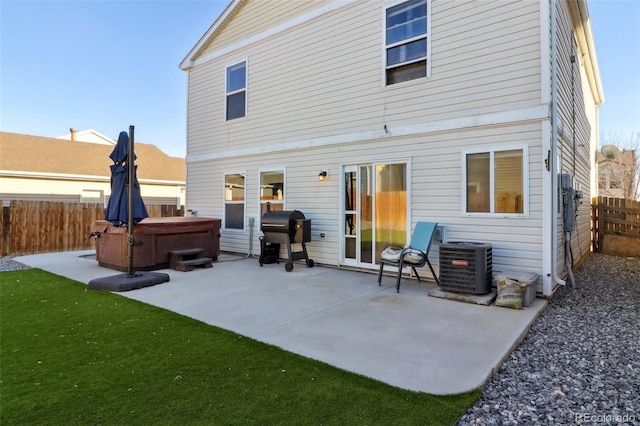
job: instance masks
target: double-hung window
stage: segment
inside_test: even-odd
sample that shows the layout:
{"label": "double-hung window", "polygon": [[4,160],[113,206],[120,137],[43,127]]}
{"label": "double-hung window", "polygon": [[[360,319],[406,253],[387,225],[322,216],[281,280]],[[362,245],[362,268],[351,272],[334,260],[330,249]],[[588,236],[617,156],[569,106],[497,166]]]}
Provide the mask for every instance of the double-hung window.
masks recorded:
{"label": "double-hung window", "polygon": [[463,153],[465,194],[463,211],[467,213],[486,213],[519,214],[525,213],[528,195],[528,173],[526,165],[527,151],[526,147],[519,147],[514,149],[469,151]]}
{"label": "double-hung window", "polygon": [[245,204],[245,177],[244,173],[231,173],[229,174],[225,174],[225,190],[224,201],[225,205],[224,214],[224,229],[231,229],[244,230]]}
{"label": "double-hung window", "polygon": [[244,61],[233,65],[226,68],[226,121],[238,118],[245,117],[246,113],[246,94],[247,70],[246,61]]}
{"label": "double-hung window", "polygon": [[260,198],[261,218],[267,210],[274,211],[279,211],[284,210],[284,193],[285,189],[284,184],[284,170],[274,170],[272,171],[262,171],[260,174]]}
{"label": "double-hung window", "polygon": [[428,42],[430,38],[428,24],[428,0],[410,0],[388,8],[385,12],[385,26],[386,30],[385,41],[386,67],[385,84],[389,85],[427,76]]}

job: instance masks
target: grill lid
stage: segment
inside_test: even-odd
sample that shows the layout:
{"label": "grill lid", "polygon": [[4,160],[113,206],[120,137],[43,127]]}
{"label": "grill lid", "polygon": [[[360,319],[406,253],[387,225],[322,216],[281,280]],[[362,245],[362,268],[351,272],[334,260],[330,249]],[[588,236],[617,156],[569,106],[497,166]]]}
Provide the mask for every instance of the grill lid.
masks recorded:
{"label": "grill lid", "polygon": [[305,219],[304,215],[301,211],[295,210],[283,210],[281,211],[269,211],[265,213],[262,217],[262,225],[263,231],[265,226],[273,227],[271,226],[280,227],[288,227],[291,222],[296,220]]}

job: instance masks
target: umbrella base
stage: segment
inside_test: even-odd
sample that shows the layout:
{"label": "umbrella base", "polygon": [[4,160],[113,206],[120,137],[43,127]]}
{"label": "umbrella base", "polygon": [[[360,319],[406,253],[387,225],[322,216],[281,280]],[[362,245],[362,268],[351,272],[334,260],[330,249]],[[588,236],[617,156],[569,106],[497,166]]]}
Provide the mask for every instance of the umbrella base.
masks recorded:
{"label": "umbrella base", "polygon": [[119,292],[143,288],[170,281],[170,278],[168,274],[153,272],[142,272],[138,271],[131,274],[125,273],[91,280],[88,284],[88,289],[101,290],[105,290]]}

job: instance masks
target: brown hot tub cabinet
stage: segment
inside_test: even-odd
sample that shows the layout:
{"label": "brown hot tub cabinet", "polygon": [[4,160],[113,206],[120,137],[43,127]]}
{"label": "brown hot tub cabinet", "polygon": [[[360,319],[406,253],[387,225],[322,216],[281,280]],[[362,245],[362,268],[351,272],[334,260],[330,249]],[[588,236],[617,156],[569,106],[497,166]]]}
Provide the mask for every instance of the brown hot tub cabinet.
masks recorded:
{"label": "brown hot tub cabinet", "polygon": [[[134,227],[134,239],[142,244],[133,246],[133,268],[139,270],[149,270],[164,269],[169,267],[169,252],[173,251],[199,248],[203,249],[202,256],[217,260],[220,250],[219,245],[221,220],[213,218],[191,217],[166,217],[162,218],[146,218]],[[96,248],[96,258],[100,265],[122,271],[127,271],[129,263],[129,246],[127,238],[127,226],[117,227],[104,220],[97,220],[93,230],[99,234],[95,240]]]}

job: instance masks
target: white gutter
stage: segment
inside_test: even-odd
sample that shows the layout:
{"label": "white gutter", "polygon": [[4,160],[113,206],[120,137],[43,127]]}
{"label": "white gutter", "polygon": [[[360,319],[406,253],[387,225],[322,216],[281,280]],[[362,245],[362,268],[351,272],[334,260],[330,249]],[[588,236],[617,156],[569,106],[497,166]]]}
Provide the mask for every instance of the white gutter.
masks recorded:
{"label": "white gutter", "polygon": [[557,108],[558,98],[557,75],[557,17],[556,0],[550,0],[551,11],[550,15],[551,23],[551,65],[552,69],[551,78],[551,89],[552,93],[551,106],[551,153],[550,157],[551,189],[552,204],[551,219],[551,228],[550,230],[552,247],[551,254],[551,274],[552,284],[556,283],[560,285],[566,285],[565,281],[559,278],[557,268],[558,238],[557,239],[558,219],[558,171],[557,156],[558,148],[557,144],[558,124],[558,113]]}
{"label": "white gutter", "polygon": [[601,105],[604,101],[604,95],[602,87],[592,30],[589,17],[588,8],[586,0],[572,0],[571,4],[575,9],[580,22],[576,34],[576,38],[582,53],[588,57],[584,62],[585,70],[587,77],[596,105]]}

